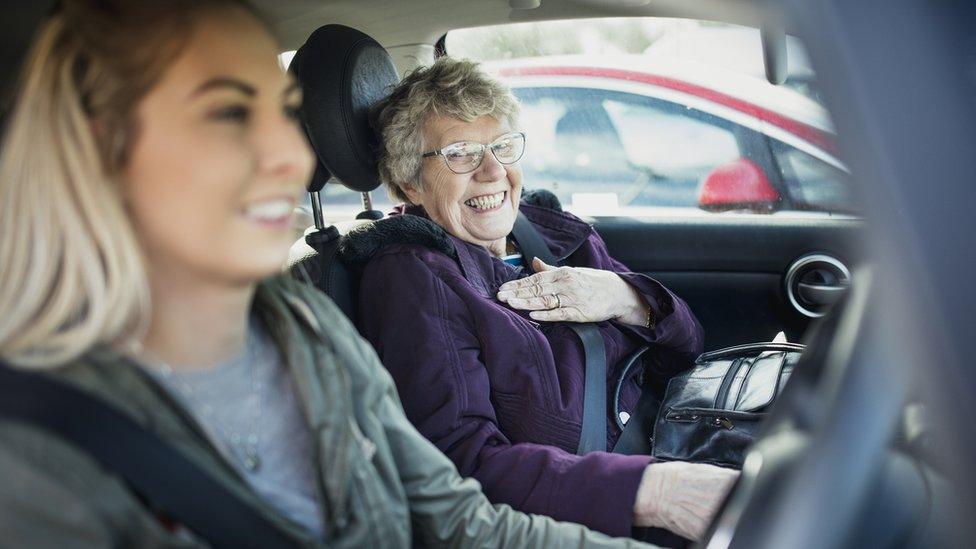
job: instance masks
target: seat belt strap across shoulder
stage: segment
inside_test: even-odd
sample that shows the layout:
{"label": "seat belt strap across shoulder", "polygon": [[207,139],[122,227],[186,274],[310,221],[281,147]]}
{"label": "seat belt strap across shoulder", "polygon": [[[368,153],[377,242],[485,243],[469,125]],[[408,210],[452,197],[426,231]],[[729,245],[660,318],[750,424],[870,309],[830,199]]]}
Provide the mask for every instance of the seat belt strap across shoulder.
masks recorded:
{"label": "seat belt strap across shoulder", "polygon": [[[581,341],[585,357],[585,371],[582,428],[577,453],[581,455],[594,451],[606,451],[607,406],[606,361],[605,343],[599,330],[594,323],[571,323],[570,327],[577,335]],[[550,265],[557,265],[558,261],[536,229],[521,212],[517,215],[512,234],[513,238],[517,241],[527,265],[531,268],[533,258],[537,258]]]}
{"label": "seat belt strap across shoulder", "polygon": [[188,528],[216,548],[294,548],[300,546],[269,519],[245,502],[179,451],[116,409],[79,389],[40,374],[21,371],[0,363],[0,417],[30,424],[60,437],[91,456],[108,470],[122,477],[132,489],[169,517]]}
{"label": "seat belt strap across shoulder", "polygon": [[607,451],[607,395],[605,343],[599,329],[593,324],[585,324],[574,324],[570,326],[581,340],[585,355],[585,369],[583,415],[581,434],[577,454],[581,455],[594,451]]}

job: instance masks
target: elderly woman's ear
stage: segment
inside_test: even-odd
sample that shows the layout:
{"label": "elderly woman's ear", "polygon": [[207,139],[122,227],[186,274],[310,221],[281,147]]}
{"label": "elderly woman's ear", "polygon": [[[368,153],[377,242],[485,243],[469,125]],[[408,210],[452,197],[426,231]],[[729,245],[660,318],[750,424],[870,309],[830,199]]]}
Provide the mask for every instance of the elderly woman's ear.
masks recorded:
{"label": "elderly woman's ear", "polygon": [[407,199],[407,203],[411,205],[422,205],[421,193],[415,189],[410,186],[402,183],[397,185],[401,192]]}

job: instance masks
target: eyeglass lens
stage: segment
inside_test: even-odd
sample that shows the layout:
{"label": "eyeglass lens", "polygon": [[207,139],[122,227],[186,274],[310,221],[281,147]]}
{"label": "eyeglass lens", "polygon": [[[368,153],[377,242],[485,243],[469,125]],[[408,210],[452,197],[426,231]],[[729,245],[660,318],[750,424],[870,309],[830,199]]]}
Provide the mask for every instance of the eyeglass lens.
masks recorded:
{"label": "eyeglass lens", "polygon": [[[456,173],[466,173],[477,169],[482,161],[486,147],[480,143],[472,142],[459,142],[451,145],[442,151],[449,168]],[[524,151],[525,139],[521,133],[505,134],[489,145],[496,159],[503,164],[511,164],[519,160]]]}

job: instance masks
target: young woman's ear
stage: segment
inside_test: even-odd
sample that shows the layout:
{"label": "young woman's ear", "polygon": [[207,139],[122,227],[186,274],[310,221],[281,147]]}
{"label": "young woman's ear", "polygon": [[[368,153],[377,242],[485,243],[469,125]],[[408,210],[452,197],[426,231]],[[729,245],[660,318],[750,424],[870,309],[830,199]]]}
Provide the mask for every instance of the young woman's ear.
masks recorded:
{"label": "young woman's ear", "polygon": [[122,170],[127,159],[128,139],[128,133],[122,124],[112,124],[103,118],[90,118],[89,127],[95,139],[104,162],[106,171],[113,174]]}

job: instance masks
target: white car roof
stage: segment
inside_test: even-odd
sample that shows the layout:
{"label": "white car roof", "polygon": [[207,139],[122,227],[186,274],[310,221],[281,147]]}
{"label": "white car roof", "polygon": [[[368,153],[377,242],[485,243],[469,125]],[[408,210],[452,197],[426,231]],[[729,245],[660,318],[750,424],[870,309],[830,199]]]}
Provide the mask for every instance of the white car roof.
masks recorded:
{"label": "white car roof", "polygon": [[[620,55],[583,55],[553,56],[484,62],[483,66],[491,73],[497,74],[525,69],[580,67],[621,71],[629,71],[670,78],[719,92],[738,100],[759,106],[827,133],[834,133],[833,125],[826,109],[815,101],[792,89],[774,85],[761,78],[690,60],[674,60],[655,55]],[[504,79],[514,85],[541,78],[508,74]],[[621,80],[607,76],[608,80]]]}

